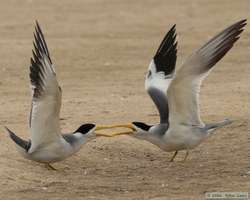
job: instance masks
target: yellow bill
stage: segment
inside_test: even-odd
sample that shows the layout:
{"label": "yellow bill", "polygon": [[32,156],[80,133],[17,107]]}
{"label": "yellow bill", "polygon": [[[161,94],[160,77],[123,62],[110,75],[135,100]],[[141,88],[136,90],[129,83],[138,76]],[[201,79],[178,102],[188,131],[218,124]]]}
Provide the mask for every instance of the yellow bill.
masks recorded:
{"label": "yellow bill", "polygon": [[[95,132],[97,137],[101,137],[99,136],[106,137],[113,137],[121,135],[126,135],[134,133],[135,129],[133,125],[131,124],[120,124],[116,125],[98,125],[96,128],[96,132]],[[100,130],[107,129],[111,129],[114,128],[128,128],[132,130],[130,131],[126,131],[114,132],[109,134],[107,133],[102,133],[97,131]]]}
{"label": "yellow bill", "polygon": [[97,125],[95,130],[112,129],[113,128],[128,128],[134,130],[136,130],[133,125],[129,123],[130,124],[124,124],[110,125]]}

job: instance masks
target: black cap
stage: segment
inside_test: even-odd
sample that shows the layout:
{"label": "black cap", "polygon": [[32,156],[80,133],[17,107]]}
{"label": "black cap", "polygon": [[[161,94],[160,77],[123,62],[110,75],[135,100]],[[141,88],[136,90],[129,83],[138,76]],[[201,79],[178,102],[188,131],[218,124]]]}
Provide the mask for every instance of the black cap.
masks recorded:
{"label": "black cap", "polygon": [[86,134],[87,133],[97,125],[94,124],[84,124],[80,126],[74,133],[79,132],[83,134]]}

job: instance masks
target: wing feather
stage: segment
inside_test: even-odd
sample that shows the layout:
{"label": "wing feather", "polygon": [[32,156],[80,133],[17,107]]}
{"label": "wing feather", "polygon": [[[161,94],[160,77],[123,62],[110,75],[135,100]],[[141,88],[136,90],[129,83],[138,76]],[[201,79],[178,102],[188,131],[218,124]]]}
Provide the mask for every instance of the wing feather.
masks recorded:
{"label": "wing feather", "polygon": [[167,95],[169,103],[170,113],[170,126],[176,123],[188,124],[195,126],[204,126],[204,125],[200,118],[198,99],[199,92],[202,81],[209,73],[214,65],[230,50],[238,39],[240,34],[243,30],[243,28],[246,24],[246,20],[242,20],[230,26],[215,36],[199,49],[193,53],[180,69],[171,83],[168,90]]}
{"label": "wing feather", "polygon": [[30,74],[30,78],[33,95],[32,102],[31,112],[30,117],[31,141],[31,147],[29,153],[33,151],[41,145],[54,141],[61,137],[60,132],[59,116],[60,112],[61,102],[61,91],[57,82],[55,70],[51,61],[49,52],[45,41],[44,36],[37,21],[34,36],[34,49],[32,52],[33,56],[31,59]]}
{"label": "wing feather", "polygon": [[145,88],[155,104],[159,112],[160,116],[160,123],[168,123],[168,114],[169,110],[168,107],[168,103],[166,93],[169,85],[173,77],[176,63],[177,52],[177,48],[176,35],[175,24],[168,32],[161,43],[158,49],[149,66],[148,72],[146,76],[145,84]]}

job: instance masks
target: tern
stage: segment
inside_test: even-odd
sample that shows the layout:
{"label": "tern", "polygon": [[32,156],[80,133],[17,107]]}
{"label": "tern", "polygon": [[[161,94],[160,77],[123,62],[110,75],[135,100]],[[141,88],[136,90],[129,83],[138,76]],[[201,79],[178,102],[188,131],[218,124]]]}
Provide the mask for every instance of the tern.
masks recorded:
{"label": "tern", "polygon": [[186,150],[185,161],[189,153],[189,150],[196,147],[216,130],[233,122],[229,119],[216,123],[205,124],[200,118],[199,103],[199,91],[202,82],[216,64],[233,46],[238,39],[241,32],[246,24],[246,20],[241,20],[225,29],[210,40],[192,54],[184,63],[179,70],[175,74],[175,69],[177,54],[176,30],[175,25],[168,32],[161,43],[149,66],[145,81],[145,88],[159,111],[160,119],[160,123],[152,126],[142,122],[134,122],[121,126],[133,129],[131,131],[123,132],[119,134],[131,134],[131,136],[148,141],[165,151],[170,152],[175,152],[170,161],[173,161],[179,150]]}
{"label": "tern", "polygon": [[33,45],[35,50],[32,50],[33,56],[31,59],[30,72],[30,79],[32,91],[32,99],[29,126],[31,135],[31,139],[27,141],[19,137],[9,129],[5,127],[10,137],[15,143],[19,152],[20,152],[22,156],[28,159],[46,164],[49,169],[55,169],[50,163],[61,161],[77,152],[81,147],[84,144],[98,136],[109,136],[102,133],[98,133],[94,131],[110,128],[108,125],[99,126],[92,123],[84,124],[71,133],[65,134],[61,134],[59,113],[60,114],[62,91],[57,80],[54,66],[52,63],[50,55],[41,29],[37,21],[36,22]]}

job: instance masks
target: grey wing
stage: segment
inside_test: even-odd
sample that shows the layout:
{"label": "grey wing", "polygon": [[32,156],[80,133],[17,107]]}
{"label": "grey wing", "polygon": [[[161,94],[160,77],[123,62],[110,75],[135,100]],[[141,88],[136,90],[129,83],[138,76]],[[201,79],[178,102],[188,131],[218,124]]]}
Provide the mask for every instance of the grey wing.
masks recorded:
{"label": "grey wing", "polygon": [[208,74],[216,63],[232,48],[234,44],[239,38],[240,33],[243,31],[243,28],[246,24],[246,20],[242,20],[230,26],[218,34],[190,56],[177,73],[176,76],[170,85],[168,91],[167,95],[169,103],[170,111],[170,127],[176,123],[180,123],[193,125],[198,126],[204,126],[204,125],[200,118],[199,107],[198,102],[198,98],[200,87],[202,81]]}
{"label": "grey wing", "polygon": [[30,74],[30,78],[33,95],[32,101],[32,105],[30,117],[31,141],[31,152],[40,145],[56,140],[61,137],[60,135],[60,131],[59,116],[61,104],[61,90],[57,81],[56,76],[55,70],[52,64],[48,49],[42,32],[40,27],[37,22],[34,36],[35,40],[34,45],[33,58],[31,58]]}
{"label": "grey wing", "polygon": [[168,123],[168,117],[169,113],[168,104],[166,93],[169,85],[173,77],[175,71],[177,48],[176,35],[175,24],[168,32],[161,43],[158,49],[149,66],[148,72],[146,76],[145,83],[145,88],[155,104],[156,105],[160,115],[160,123]]}

